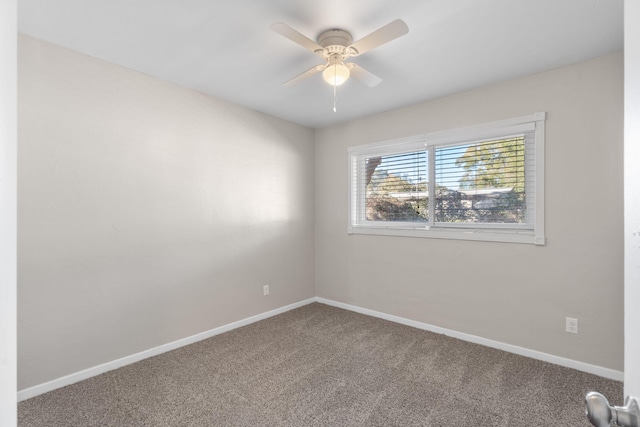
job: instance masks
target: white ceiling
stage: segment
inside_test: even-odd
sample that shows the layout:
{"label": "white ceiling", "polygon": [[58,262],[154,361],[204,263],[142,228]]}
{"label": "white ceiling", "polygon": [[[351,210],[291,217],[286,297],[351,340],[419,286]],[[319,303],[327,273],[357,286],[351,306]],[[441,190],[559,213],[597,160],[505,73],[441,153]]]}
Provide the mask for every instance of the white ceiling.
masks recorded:
{"label": "white ceiling", "polygon": [[[623,49],[623,0],[261,0],[18,0],[18,24],[20,32],[160,78],[265,113],[307,126],[322,127],[475,88],[499,81],[559,67]],[[321,62],[320,58],[268,28],[271,23],[282,21],[314,40],[324,30],[335,28],[347,29],[356,40],[397,18],[405,20],[410,33],[351,60],[384,79],[380,85],[370,89],[353,78],[338,88],[338,111],[333,113],[333,92],[319,74],[287,88],[282,83]]]}

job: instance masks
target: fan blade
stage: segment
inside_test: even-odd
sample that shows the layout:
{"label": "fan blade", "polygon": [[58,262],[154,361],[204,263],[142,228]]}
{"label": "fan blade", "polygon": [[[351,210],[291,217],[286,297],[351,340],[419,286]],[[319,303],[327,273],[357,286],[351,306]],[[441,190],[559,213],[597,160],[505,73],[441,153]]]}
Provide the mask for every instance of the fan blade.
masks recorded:
{"label": "fan blade", "polygon": [[321,64],[323,65],[317,65],[313,67],[293,78],[283,84],[285,86],[290,86],[299,82],[323,70],[326,66],[326,64]]}
{"label": "fan blade", "polygon": [[314,53],[319,50],[323,50],[323,47],[314,41],[310,39],[286,24],[279,22],[270,25],[270,28],[274,31],[307,49]]}
{"label": "fan blade", "polygon": [[409,29],[406,23],[400,19],[397,19],[384,26],[361,39],[353,43],[350,47],[354,49],[357,52],[355,56],[362,54],[370,50],[404,35],[408,33]]}
{"label": "fan blade", "polygon": [[374,74],[368,71],[362,67],[354,63],[347,64],[350,69],[351,76],[352,76],[363,83],[369,87],[373,87],[376,86],[382,82],[382,79]]}

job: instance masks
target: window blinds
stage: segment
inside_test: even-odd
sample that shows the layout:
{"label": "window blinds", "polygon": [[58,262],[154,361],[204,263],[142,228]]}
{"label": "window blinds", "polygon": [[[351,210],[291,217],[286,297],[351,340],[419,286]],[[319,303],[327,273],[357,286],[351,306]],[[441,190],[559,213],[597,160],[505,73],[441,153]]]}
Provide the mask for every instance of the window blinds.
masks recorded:
{"label": "window blinds", "polygon": [[366,189],[365,193],[366,215],[366,221],[423,222],[428,221],[427,196],[427,151],[423,150],[394,154],[367,157],[365,161],[366,169]]}
{"label": "window blinds", "polygon": [[435,183],[434,212],[435,222],[459,223],[516,224],[524,224],[527,220],[527,191],[526,178],[528,174],[526,165],[525,134],[478,142],[459,144],[442,147],[435,147]]}
{"label": "window blinds", "polygon": [[349,147],[349,233],[395,235],[544,244],[544,129],[545,113],[536,113],[531,115],[457,129],[445,130],[405,138]]}
{"label": "window blinds", "polygon": [[369,151],[353,157],[352,178],[352,209],[354,223],[366,223],[372,226],[383,226],[388,223],[421,228],[438,225],[463,227],[467,224],[472,226],[532,228],[535,198],[528,194],[535,190],[535,126],[517,127],[520,132],[507,134],[493,131],[492,138],[459,141],[431,141],[423,139],[398,146]]}

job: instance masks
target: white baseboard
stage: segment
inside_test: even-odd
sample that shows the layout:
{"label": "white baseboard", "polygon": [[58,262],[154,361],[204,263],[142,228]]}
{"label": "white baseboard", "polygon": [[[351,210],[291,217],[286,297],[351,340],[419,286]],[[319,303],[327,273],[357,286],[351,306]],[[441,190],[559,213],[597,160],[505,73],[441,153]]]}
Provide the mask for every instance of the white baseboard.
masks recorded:
{"label": "white baseboard", "polygon": [[77,372],[60,378],[19,391],[17,396],[19,402],[39,395],[148,358],[182,347],[285,312],[316,302],[379,318],[474,343],[566,367],[623,382],[623,372],[577,361],[541,352],[472,335],[368,309],[319,297],[314,297],[222,326],[128,356]]}
{"label": "white baseboard", "polygon": [[54,380],[18,391],[18,401],[22,401],[39,395],[101,374],[184,346],[224,333],[229,331],[306,305],[315,302],[315,297],[305,300],[234,322],[200,333],[125,357],[83,370]]}
{"label": "white baseboard", "polygon": [[319,297],[315,297],[315,301],[325,304],[344,309],[394,322],[440,334],[497,349],[520,355],[585,372],[606,378],[618,381],[623,381],[624,377],[623,372],[562,357],[488,339],[473,335],[460,332],[392,315]]}

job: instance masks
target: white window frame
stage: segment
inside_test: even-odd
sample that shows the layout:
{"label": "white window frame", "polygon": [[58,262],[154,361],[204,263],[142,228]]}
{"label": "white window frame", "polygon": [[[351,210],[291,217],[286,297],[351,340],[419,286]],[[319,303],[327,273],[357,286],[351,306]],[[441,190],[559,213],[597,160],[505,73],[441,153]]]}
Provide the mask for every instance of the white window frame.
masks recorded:
{"label": "white window frame", "polygon": [[[348,148],[349,193],[348,210],[348,233],[396,236],[435,238],[520,243],[545,245],[544,220],[544,132],[546,113],[539,112],[531,115],[466,127],[429,133],[405,138],[377,142]],[[363,173],[363,164],[365,157],[380,156],[427,149],[429,179],[430,185],[435,182],[434,148],[515,135],[525,131],[533,131],[533,142],[527,142],[527,156],[534,155],[533,166],[534,175],[531,185],[527,184],[526,192],[527,204],[527,215],[533,215],[532,219],[526,224],[435,223],[433,213],[434,202],[429,204],[430,223],[411,222],[367,221],[365,217],[366,213],[363,180],[358,180],[358,173]]]}

